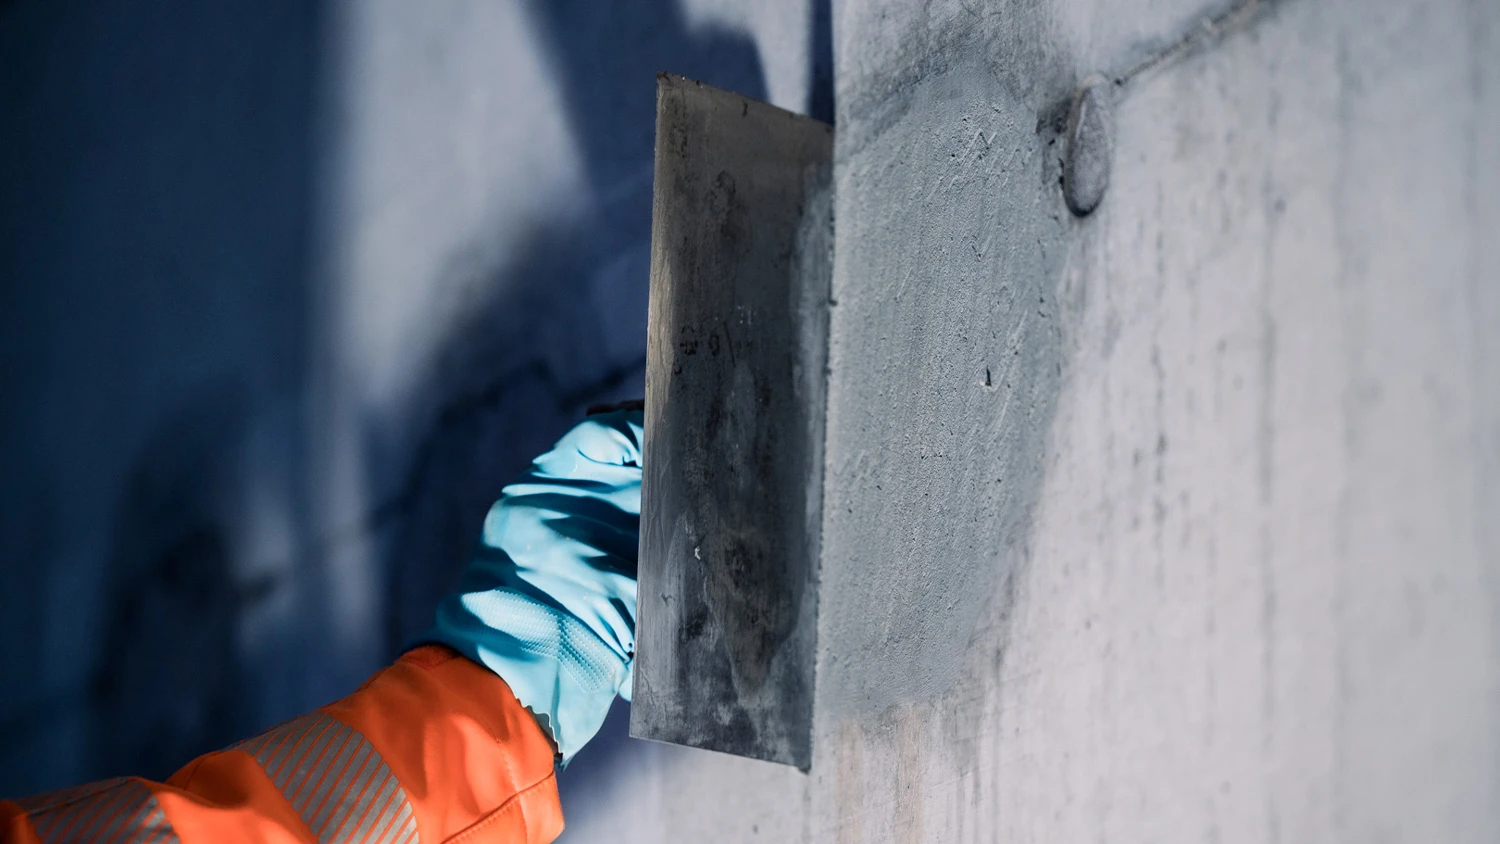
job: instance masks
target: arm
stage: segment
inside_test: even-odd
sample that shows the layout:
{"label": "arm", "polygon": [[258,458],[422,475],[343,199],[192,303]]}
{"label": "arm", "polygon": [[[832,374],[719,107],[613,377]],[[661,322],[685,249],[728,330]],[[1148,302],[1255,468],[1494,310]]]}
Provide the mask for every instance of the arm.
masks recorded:
{"label": "arm", "polygon": [[17,844],[84,841],[285,842],[352,841],[417,842],[449,840],[463,832],[483,830],[487,841],[550,842],[562,829],[550,743],[531,714],[520,705],[501,678],[444,647],[432,645],[412,650],[345,699],[294,719],[228,749],[198,757],[164,783],[123,777],[0,804],[0,839]]}
{"label": "arm", "polygon": [[348,697],[187,765],[164,784],[126,777],[0,804],[0,843],[83,841],[283,842],[552,841],[562,828],[553,763],[565,763],[598,730],[616,694],[629,695],[636,600],[635,566],[639,516],[641,412],[633,410],[600,414],[579,425],[505,490],[487,517],[481,541],[457,592],[443,601],[425,644],[409,652]]}

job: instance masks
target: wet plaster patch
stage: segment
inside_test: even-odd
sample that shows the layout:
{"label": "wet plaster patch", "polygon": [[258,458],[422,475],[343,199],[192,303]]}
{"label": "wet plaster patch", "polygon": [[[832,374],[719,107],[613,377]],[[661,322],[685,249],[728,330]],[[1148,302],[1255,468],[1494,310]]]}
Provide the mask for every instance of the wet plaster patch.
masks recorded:
{"label": "wet plaster patch", "polygon": [[830,349],[830,381],[818,707],[836,721],[866,719],[902,705],[925,705],[942,697],[961,676],[972,635],[1022,558],[1031,511],[1042,486],[1044,444],[1060,390],[1062,364],[1056,293],[1070,223],[1056,187],[1058,174],[1047,127],[1038,130],[1037,110],[1016,99],[982,63],[953,67],[915,82],[901,114],[877,116],[875,128],[854,126],[850,144],[841,140],[836,189],[839,225]]}

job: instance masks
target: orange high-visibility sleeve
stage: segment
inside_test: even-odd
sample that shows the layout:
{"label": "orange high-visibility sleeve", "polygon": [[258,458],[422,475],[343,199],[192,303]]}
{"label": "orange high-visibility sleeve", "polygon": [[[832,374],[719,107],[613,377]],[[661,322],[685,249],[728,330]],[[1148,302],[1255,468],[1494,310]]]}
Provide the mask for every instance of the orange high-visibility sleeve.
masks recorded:
{"label": "orange high-visibility sleeve", "polygon": [[555,785],[553,747],[535,720],[495,674],[446,648],[428,645],[408,653],[347,698],[294,719],[228,749],[199,757],[161,784],[131,777],[110,780],[0,804],[0,843],[51,844],[55,842],[336,842],[512,842],[536,844],[553,841],[564,826]]}

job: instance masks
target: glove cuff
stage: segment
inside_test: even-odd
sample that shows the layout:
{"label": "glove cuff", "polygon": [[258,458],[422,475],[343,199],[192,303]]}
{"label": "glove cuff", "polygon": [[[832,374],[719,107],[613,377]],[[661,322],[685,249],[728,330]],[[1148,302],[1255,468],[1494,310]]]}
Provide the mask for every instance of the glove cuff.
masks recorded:
{"label": "glove cuff", "polygon": [[542,603],[532,596],[503,588],[451,595],[440,604],[434,627],[423,640],[445,644],[493,671],[505,681],[520,702],[533,712],[551,737],[565,766],[601,727],[616,694],[629,683],[630,665],[585,625],[566,611]]}

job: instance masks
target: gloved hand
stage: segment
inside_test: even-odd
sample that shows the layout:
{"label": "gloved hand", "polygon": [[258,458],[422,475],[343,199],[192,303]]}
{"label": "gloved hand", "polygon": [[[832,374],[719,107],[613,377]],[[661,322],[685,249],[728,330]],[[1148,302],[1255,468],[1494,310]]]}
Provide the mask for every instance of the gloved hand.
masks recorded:
{"label": "gloved hand", "polygon": [[633,408],[589,416],[504,490],[485,519],[480,545],[462,577],[458,591],[440,603],[434,626],[423,640],[446,644],[497,673],[550,734],[564,764],[599,730],[616,694],[630,698],[634,654],[643,413]]}

